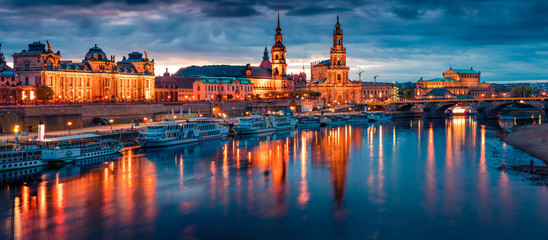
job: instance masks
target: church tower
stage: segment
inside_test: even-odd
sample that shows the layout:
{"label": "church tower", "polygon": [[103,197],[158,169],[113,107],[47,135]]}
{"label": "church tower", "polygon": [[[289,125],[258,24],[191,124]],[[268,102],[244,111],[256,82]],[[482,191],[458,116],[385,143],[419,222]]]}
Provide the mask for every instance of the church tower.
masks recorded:
{"label": "church tower", "polygon": [[279,79],[285,77],[287,73],[286,54],[286,48],[283,44],[281,30],[280,26],[279,9],[278,11],[278,26],[276,30],[275,43],[272,47],[271,51],[272,55],[272,64],[271,62],[272,70],[272,77]]}
{"label": "church tower", "polygon": [[339,16],[337,13],[337,22],[333,31],[333,46],[330,52],[330,62],[329,67],[327,71],[328,75],[327,77],[328,83],[335,84],[349,84],[349,68],[346,64],[346,49],[343,45],[343,32],[341,28],[341,24],[339,22]]}

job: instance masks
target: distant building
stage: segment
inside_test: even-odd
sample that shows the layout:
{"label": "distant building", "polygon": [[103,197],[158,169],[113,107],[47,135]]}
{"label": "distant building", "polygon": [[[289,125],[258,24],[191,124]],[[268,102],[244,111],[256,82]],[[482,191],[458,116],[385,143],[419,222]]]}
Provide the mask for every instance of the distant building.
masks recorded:
{"label": "distant building", "polygon": [[238,100],[244,100],[248,99],[253,92],[253,84],[250,80],[245,78],[227,77],[210,77],[205,76],[199,77],[193,82],[193,93],[197,100],[211,100],[215,99]]}
{"label": "distant building", "polygon": [[[1,49],[1,43],[0,46],[0,104],[4,104],[15,103],[19,100],[22,95],[24,91],[21,85],[20,78],[18,74],[10,67],[8,66],[3,53]],[[27,90],[28,98],[34,98],[34,92],[31,87],[30,90]]]}
{"label": "distant building", "polygon": [[293,89],[296,85],[297,86],[301,87],[306,85],[307,83],[307,74],[306,76],[304,65],[300,73],[296,74],[289,74],[287,77],[290,82],[290,84],[293,84]]}
{"label": "distant building", "polygon": [[423,98],[428,99],[454,99],[457,97],[445,88],[435,88],[424,94]]}
{"label": "distant building", "polygon": [[362,89],[362,98],[363,102],[372,101],[387,101],[392,99],[393,95],[393,84],[389,83],[364,82],[361,83]]}
{"label": "distant building", "polygon": [[343,32],[339,21],[339,17],[337,14],[337,22],[333,31],[333,46],[330,52],[330,59],[328,60],[313,63],[311,67],[311,82],[302,87],[297,88],[302,91],[309,91],[320,92],[321,94],[320,98],[325,99],[326,103],[340,104],[351,103],[357,103],[361,102],[362,87],[359,82],[350,81],[349,76],[349,68],[346,64],[346,49],[343,45]]}
{"label": "distant building", "polygon": [[82,62],[62,61],[60,51],[53,52],[49,41],[47,41],[47,50],[45,44],[38,42],[34,42],[28,45],[28,49],[14,54],[14,69],[19,75],[23,86],[38,87],[44,85],[53,88],[55,95],[55,100],[65,102],[117,101],[149,101],[154,100],[154,60],[149,60],[145,50],[145,58],[140,52],[133,52],[129,54],[129,58],[124,57],[122,61],[116,62],[114,56],[107,57],[103,50],[96,45],[88,50]]}
{"label": "distant building", "polygon": [[439,88],[443,88],[447,90],[457,97],[460,98],[478,98],[491,96],[494,92],[494,88],[491,84],[481,83],[481,72],[476,71],[472,68],[468,69],[453,69],[451,68],[442,74],[444,78],[438,78],[427,80],[420,79],[416,85],[415,98],[419,99],[424,98],[424,95],[434,89]]}
{"label": "distant building", "polygon": [[159,76],[155,78],[155,100],[160,101],[178,101],[178,86],[177,81],[175,81],[174,77],[172,77],[168,71],[166,67],[166,72],[162,75],[164,76]]}
{"label": "distant building", "polygon": [[195,78],[204,76],[211,77],[221,77],[244,78],[249,79],[253,84],[253,94],[265,97],[267,93],[278,92],[287,92],[293,90],[293,84],[287,80],[287,67],[286,58],[287,50],[283,42],[283,36],[281,32],[279,14],[278,12],[278,27],[276,28],[275,43],[271,48],[272,60],[269,59],[268,52],[266,48],[263,55],[263,60],[259,66],[243,65],[220,65],[198,66],[191,66],[182,68],[173,75],[176,77],[186,77]]}

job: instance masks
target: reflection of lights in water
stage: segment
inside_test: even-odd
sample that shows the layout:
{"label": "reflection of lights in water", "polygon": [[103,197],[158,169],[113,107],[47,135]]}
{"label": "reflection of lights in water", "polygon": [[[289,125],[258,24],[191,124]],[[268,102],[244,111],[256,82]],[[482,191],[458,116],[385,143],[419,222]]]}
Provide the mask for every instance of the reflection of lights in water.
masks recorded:
{"label": "reflection of lights in water", "polygon": [[307,162],[306,158],[307,154],[307,149],[306,136],[302,135],[301,140],[301,183],[299,188],[299,192],[298,201],[301,206],[301,209],[304,209],[306,206],[310,197],[310,195],[308,191],[308,186],[306,174],[307,174]]}
{"label": "reflection of lights in water", "polygon": [[481,125],[481,136],[480,155],[480,171],[481,173],[485,173],[486,171],[486,162],[485,143],[485,136],[486,132],[485,125]]}

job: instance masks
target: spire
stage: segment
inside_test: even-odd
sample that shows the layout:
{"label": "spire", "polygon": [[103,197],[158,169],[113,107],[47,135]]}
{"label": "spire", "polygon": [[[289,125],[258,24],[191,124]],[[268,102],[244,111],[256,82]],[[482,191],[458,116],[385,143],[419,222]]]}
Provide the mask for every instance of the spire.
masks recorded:
{"label": "spire", "polygon": [[280,28],[280,20],[279,11],[279,7],[278,9],[278,28]]}
{"label": "spire", "polygon": [[264,54],[263,57],[263,61],[269,61],[269,53],[267,47],[265,46]]}
{"label": "spire", "polygon": [[337,22],[335,26],[336,29],[340,29],[341,25],[339,22],[339,15],[337,12]]}

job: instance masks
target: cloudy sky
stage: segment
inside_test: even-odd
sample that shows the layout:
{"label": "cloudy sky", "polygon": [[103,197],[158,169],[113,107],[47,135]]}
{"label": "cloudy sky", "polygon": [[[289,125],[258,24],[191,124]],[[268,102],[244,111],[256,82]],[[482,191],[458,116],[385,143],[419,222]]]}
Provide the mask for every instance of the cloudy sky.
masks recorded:
{"label": "cloudy sky", "polygon": [[340,13],[351,78],[358,80],[358,69],[363,70],[362,79],[370,81],[377,74],[382,81],[415,81],[420,78],[435,78],[451,66],[455,68],[473,68],[482,72],[482,79],[487,81],[548,80],[548,0],[364,0],[346,1],[304,0],[294,1],[238,0],[79,0],[0,0],[0,41],[6,56],[25,49],[29,42],[51,40],[54,51],[60,50],[64,59],[81,61],[88,49],[96,43],[109,55],[116,55],[118,60],[130,52],[147,50],[150,58],[155,58],[157,75],[162,73],[167,65],[171,72],[188,65],[225,64],[260,64],[265,44],[270,48],[274,40],[277,11],[279,7],[290,72],[299,72],[303,64],[309,73],[310,62],[328,58],[332,40],[332,30],[336,21],[336,14]]}

